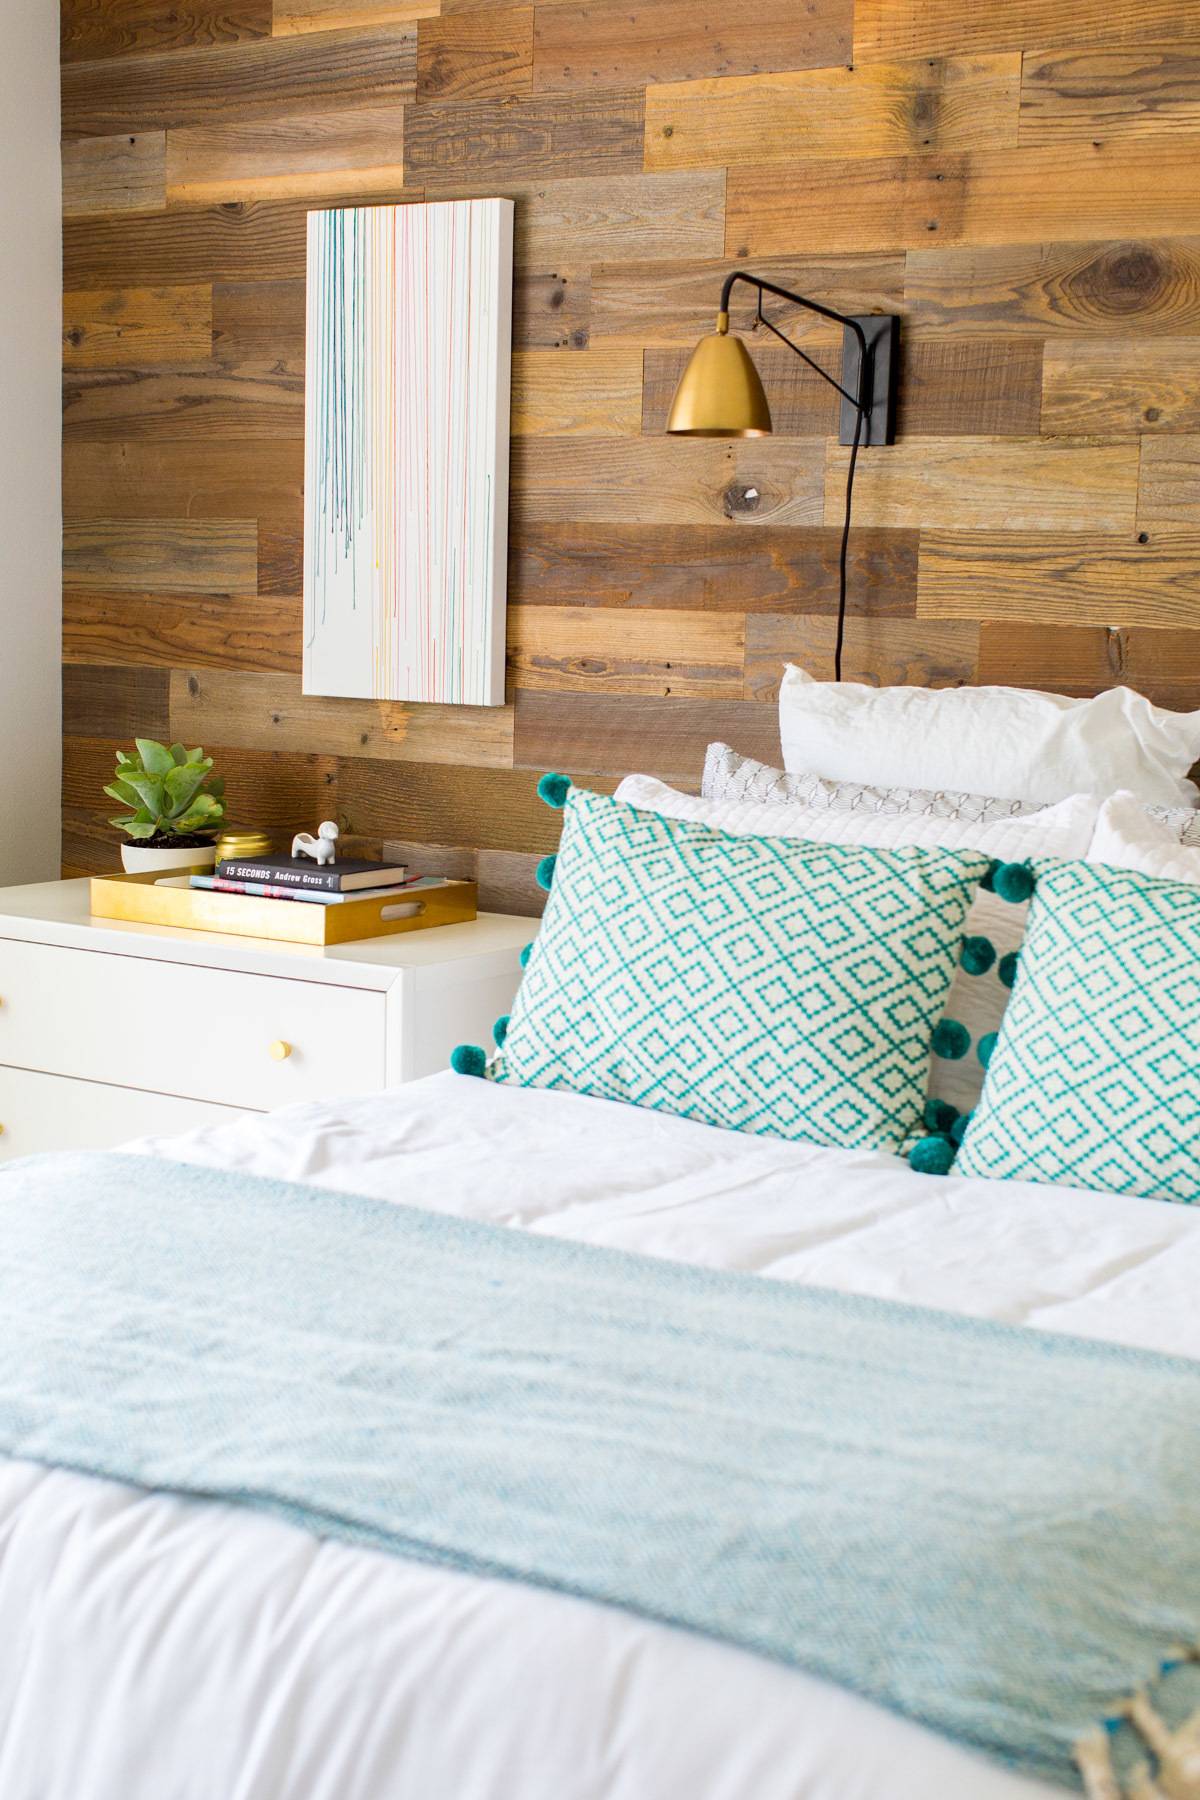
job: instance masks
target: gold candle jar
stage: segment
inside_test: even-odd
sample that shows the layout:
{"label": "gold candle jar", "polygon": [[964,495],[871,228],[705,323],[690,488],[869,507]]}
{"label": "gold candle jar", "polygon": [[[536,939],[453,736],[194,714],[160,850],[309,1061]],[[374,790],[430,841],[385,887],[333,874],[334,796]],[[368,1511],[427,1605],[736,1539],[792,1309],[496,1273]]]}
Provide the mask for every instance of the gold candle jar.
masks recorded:
{"label": "gold candle jar", "polygon": [[226,829],[219,834],[216,841],[216,859],[218,864],[224,860],[239,859],[246,860],[270,854],[273,848],[273,841],[270,835],[260,829]]}

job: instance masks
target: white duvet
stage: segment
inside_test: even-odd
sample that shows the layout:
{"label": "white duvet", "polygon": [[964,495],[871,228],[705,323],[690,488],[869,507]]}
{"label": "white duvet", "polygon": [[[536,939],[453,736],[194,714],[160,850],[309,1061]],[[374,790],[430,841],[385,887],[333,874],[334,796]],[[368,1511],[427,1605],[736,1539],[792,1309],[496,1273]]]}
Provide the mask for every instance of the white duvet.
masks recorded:
{"label": "white duvet", "polygon": [[[1029,1800],[1061,1791],[1009,1775],[857,1698],[744,1653],[549,1592],[444,1572],[317,1539],[248,1510],[166,1497],[24,1463],[0,1461],[0,1800]],[[894,1158],[753,1139],[602,1101],[441,1076],[384,1095],[294,1108],[135,1147],[147,1153],[271,1174],[648,1253],[1200,1356],[1200,1219],[1182,1207],[1039,1187],[917,1177]]]}

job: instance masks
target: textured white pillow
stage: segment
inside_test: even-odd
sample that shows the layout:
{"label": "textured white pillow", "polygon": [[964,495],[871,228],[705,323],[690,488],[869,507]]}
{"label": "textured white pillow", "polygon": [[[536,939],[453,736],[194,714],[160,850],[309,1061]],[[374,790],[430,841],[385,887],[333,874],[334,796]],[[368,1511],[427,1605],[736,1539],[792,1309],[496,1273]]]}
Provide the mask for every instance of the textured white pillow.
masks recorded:
{"label": "textured white pillow", "polygon": [[928,688],[819,682],[789,663],[781,686],[779,704],[783,758],[786,770],[814,770],[833,780],[938,790],[948,789],[1048,803],[1082,792],[1101,798],[1126,789],[1144,802],[1174,807],[1194,803],[1198,793],[1186,774],[1200,758],[1200,711],[1184,714],[1159,709],[1128,688],[1118,687],[1086,700],[1005,687]]}
{"label": "textured white pillow", "polygon": [[978,795],[955,790],[938,791],[834,781],[810,771],[784,771],[743,756],[722,742],[708,745],[700,792],[707,799],[797,803],[816,808],[871,813],[926,815],[948,819],[967,818],[980,824],[1037,811],[1038,802]]}
{"label": "textured white pillow", "polygon": [[[621,782],[615,797],[635,807],[676,818],[695,820],[738,836],[780,837],[887,847],[908,845],[979,850],[1001,861],[1015,862],[1046,855],[1072,859],[1083,857],[1093,837],[1098,802],[1086,795],[1075,796],[1020,818],[1009,817],[984,824],[972,819],[838,810],[790,803],[707,799],[681,793],[653,777],[633,774]],[[1002,979],[1023,938],[1027,906],[1011,904],[982,889],[976,894],[967,922],[965,943],[985,939],[995,953],[988,967],[976,975],[959,966],[947,1005],[946,1020],[962,1026],[969,1041],[963,1055],[932,1058],[929,1093],[966,1113],[977,1103],[984,1079],[978,1049],[981,1040],[998,1031],[1010,989]]]}
{"label": "textured white pillow", "polygon": [[1100,810],[1087,860],[1175,881],[1200,885],[1200,847],[1188,847],[1170,823],[1150,818],[1132,793],[1122,792],[1107,800]]}

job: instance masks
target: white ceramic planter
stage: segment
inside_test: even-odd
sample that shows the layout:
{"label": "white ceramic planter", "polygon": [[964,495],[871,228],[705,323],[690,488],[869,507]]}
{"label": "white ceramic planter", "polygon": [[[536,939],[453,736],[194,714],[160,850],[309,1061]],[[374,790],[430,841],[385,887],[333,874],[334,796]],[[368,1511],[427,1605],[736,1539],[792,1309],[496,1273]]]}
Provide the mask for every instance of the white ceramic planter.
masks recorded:
{"label": "white ceramic planter", "polygon": [[133,842],[123,842],[121,846],[122,863],[126,872],[137,873],[179,870],[212,870],[215,866],[216,855],[215,846],[163,847],[148,848]]}

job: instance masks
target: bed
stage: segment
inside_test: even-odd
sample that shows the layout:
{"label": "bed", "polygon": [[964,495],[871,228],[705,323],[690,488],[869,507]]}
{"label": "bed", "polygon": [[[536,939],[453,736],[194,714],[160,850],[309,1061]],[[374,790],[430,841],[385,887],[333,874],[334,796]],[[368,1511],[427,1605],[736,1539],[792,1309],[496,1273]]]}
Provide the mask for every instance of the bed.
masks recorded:
{"label": "bed", "polygon": [[[437,1569],[314,1536],[250,1509],[150,1492],[30,1462],[5,1461],[0,1478],[0,1791],[7,1800],[280,1800],[842,1800],[1029,1800],[1063,1791],[1010,1772],[840,1689],[732,1648],[606,1607],[513,1583]],[[763,1139],[584,1096],[459,1079],[447,1073],[380,1096],[299,1107],[131,1146],[138,1155],[272,1176],[481,1219],[503,1227],[1017,1324],[1200,1358],[1200,1221],[1189,1208],[1021,1183],[994,1183],[917,1176],[893,1155]]]}

